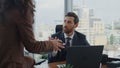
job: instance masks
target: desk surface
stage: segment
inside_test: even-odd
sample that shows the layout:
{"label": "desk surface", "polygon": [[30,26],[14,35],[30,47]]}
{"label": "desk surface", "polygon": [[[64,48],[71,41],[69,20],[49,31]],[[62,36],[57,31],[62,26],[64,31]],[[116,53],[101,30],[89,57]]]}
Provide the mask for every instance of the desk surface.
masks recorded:
{"label": "desk surface", "polygon": [[[65,64],[65,61],[61,62],[59,62],[49,63],[49,68],[57,68],[57,65],[60,64]],[[107,66],[106,65],[102,65],[101,68],[107,68]]]}

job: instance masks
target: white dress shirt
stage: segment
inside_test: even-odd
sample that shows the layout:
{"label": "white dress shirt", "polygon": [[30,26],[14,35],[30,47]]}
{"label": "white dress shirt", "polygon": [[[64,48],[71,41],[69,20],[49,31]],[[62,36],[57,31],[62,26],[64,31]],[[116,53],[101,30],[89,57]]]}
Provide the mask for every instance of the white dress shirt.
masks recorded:
{"label": "white dress shirt", "polygon": [[65,44],[67,41],[66,37],[67,39],[68,37],[71,38],[70,42],[70,46],[72,46],[72,40],[74,35],[74,31],[73,34],[70,36],[66,36],[68,35],[64,33],[65,40]]}

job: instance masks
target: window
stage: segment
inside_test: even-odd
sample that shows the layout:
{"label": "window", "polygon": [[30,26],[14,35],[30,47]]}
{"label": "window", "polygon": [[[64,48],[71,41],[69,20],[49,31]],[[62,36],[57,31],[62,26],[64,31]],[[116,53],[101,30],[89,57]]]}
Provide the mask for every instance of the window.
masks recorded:
{"label": "window", "polygon": [[[86,35],[88,40],[91,45],[103,45],[105,46],[104,51],[104,53],[108,54],[111,57],[120,57],[120,17],[119,13],[120,11],[120,7],[117,6],[120,6],[120,0],[73,0],[73,4],[71,8],[73,8],[73,12],[74,12],[78,15],[80,19],[79,26],[76,30]],[[61,24],[63,23],[64,15],[64,0],[35,0],[36,2],[35,22],[34,26],[35,38],[38,40],[47,40],[49,36],[55,32],[55,27],[57,24]],[[40,35],[41,34],[43,35]]]}
{"label": "window", "polygon": [[[120,28],[119,30],[120,26],[120,14],[119,16],[120,8],[117,6],[120,6],[119,2],[120,2],[119,0],[108,0],[110,1],[106,0],[73,0],[73,11],[77,13],[78,14],[80,18],[80,23],[79,21],[80,27],[78,27],[79,30],[77,31],[84,33],[87,37],[89,41],[90,44],[93,45],[104,45],[105,49],[104,47],[104,53],[108,54],[111,57],[118,57],[120,58],[119,54],[120,52]],[[86,30],[83,30],[83,28],[86,28]]]}
{"label": "window", "polygon": [[[35,14],[35,18],[34,31],[36,40],[48,40],[48,37],[52,35],[51,34],[55,33],[55,26],[58,24],[62,24],[63,23],[64,15],[64,0],[35,0],[35,4],[36,6],[35,10],[36,10]],[[40,59],[41,55],[36,54],[35,53],[33,57],[37,60],[38,59]]]}
{"label": "window", "polygon": [[[64,16],[64,0],[35,0],[36,6],[35,10],[36,8],[35,16],[35,22],[34,26],[35,36],[37,40],[45,40],[49,38],[47,37],[54,33],[54,31],[56,24],[62,24]],[[41,38],[40,36],[41,39],[39,39],[40,34],[39,33],[43,34]]]}

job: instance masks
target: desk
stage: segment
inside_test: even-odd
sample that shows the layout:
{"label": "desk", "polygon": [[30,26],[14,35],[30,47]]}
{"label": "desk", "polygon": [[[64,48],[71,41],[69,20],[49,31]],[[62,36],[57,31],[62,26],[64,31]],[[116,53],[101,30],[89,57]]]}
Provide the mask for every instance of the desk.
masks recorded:
{"label": "desk", "polygon": [[[61,62],[59,62],[49,63],[49,68],[57,68],[57,65],[60,64],[65,64],[65,61]],[[100,68],[107,68],[107,66],[106,65],[102,65],[102,67]]]}

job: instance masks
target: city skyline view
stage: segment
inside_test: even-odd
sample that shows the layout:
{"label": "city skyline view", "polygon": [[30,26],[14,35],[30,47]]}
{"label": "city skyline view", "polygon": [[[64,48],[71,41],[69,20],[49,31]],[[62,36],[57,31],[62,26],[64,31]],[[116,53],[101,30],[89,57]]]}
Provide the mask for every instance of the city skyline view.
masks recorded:
{"label": "city skyline view", "polygon": [[[73,0],[73,12],[74,12],[79,16],[80,20],[78,27],[76,28],[76,32],[77,31],[85,35],[88,41],[91,45],[104,45],[104,53],[111,57],[120,57],[120,23],[120,15],[118,14],[120,11],[120,7],[117,6],[120,6],[120,0]],[[59,24],[62,24],[64,19],[64,0],[35,0],[36,7],[35,10],[36,10],[35,15],[35,21],[34,28],[35,38],[38,40],[48,40],[48,37],[55,33],[55,26]]]}
{"label": "city skyline view", "polygon": [[[73,6],[77,6],[76,5],[80,7],[80,8],[83,7],[84,4],[87,8],[93,9],[94,13],[94,15],[102,20],[105,24],[107,23],[111,24],[114,20],[116,20],[120,19],[120,15],[118,14],[120,11],[120,7],[117,6],[120,6],[120,0],[73,0]],[[61,20],[59,21],[63,20],[64,16],[64,0],[49,0],[51,1],[47,0],[43,0],[45,1],[39,0],[35,0],[36,4],[36,10],[35,15],[36,13],[35,18],[36,22],[40,23],[38,24],[42,23],[49,24],[54,23],[57,19],[58,21]]]}

